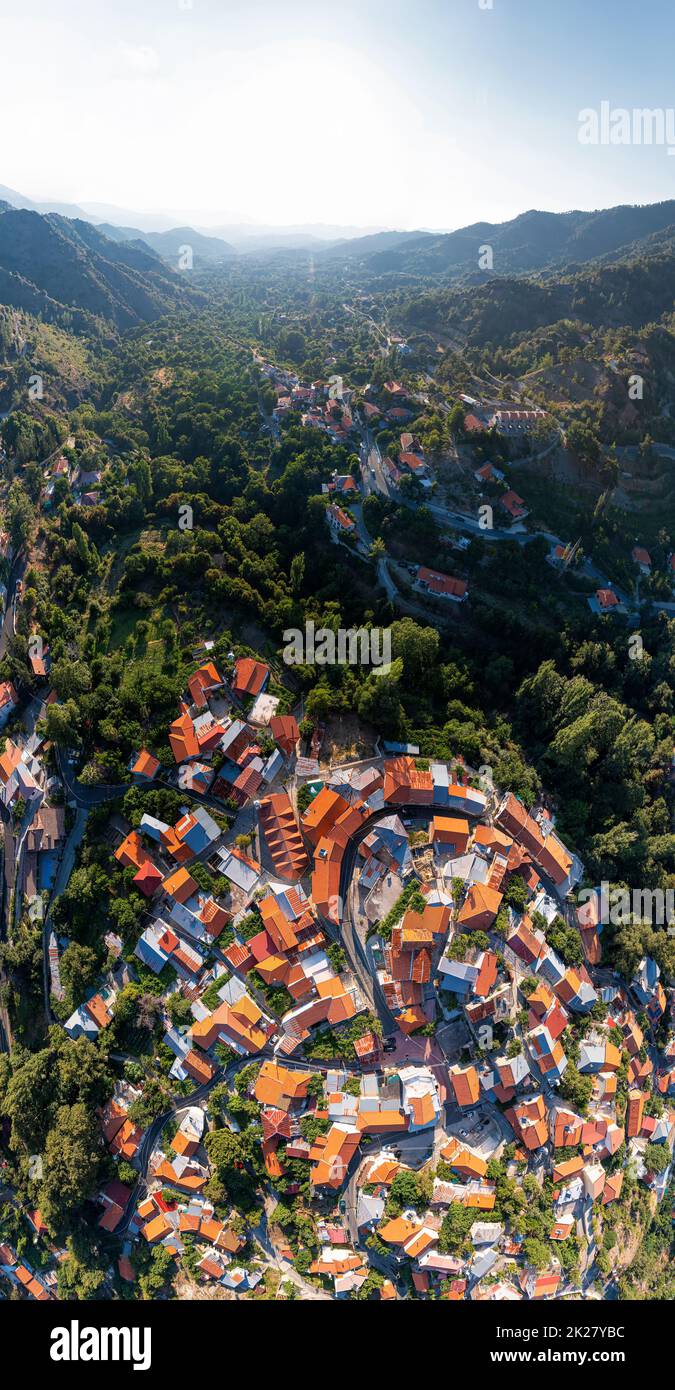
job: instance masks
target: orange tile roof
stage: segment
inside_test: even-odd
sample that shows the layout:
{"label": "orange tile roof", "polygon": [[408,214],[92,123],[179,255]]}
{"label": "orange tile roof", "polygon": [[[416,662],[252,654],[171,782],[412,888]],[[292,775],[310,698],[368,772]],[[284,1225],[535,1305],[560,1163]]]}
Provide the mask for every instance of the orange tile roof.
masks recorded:
{"label": "orange tile roof", "polygon": [[418,1028],[424,1026],[428,1021],[427,1015],[422,1007],[416,1005],[412,1005],[405,1008],[401,1013],[397,1015],[397,1021],[402,1031],[408,1036]]}
{"label": "orange tile roof", "polygon": [[532,1099],[518,1104],[505,1112],[505,1117],[513,1127],[516,1134],[528,1151],[532,1151],[543,1146],[548,1140],[548,1131],[546,1117],[546,1106],[542,1095],[538,1095]]}
{"label": "orange tile roof", "polygon": [[388,1221],[376,1231],[379,1239],[390,1245],[402,1245],[420,1232],[422,1228],[421,1223],[412,1221],[400,1215]]}
{"label": "orange tile roof", "polygon": [[461,1144],[454,1136],[441,1151],[441,1157],[461,1174],[473,1178],[483,1178],[487,1172],[487,1162],[477,1154],[475,1154]]}
{"label": "orange tile roof", "polygon": [[193,722],[187,710],[169,726],[169,742],[176,762],[180,763],[192,758],[196,758],[199,754],[199,745],[194,730]]}
{"label": "orange tile roof", "polygon": [[188,679],[188,687],[194,704],[198,709],[206,706],[206,692],[211,689],[222,685],[223,681],[217,669],[212,661],[207,661]]}
{"label": "orange tile roof", "polygon": [[468,842],[471,833],[468,820],[458,817],[437,815],[432,818],[431,827],[433,839],[442,843],[449,843],[464,848]]}
{"label": "orange tile roof", "polygon": [[198,917],[206,927],[210,936],[215,939],[220,935],[230,919],[230,914],[213,899],[209,898],[203,904]]}
{"label": "orange tile roof", "polygon": [[322,838],[316,848],[315,852],[312,879],[312,899],[318,911],[325,917],[335,923],[339,922],[341,909],[340,896],[340,882],[342,862],[345,850],[350,840],[363,823],[362,809],[363,803],[359,801],[351,806],[339,818],[333,827],[330,835]]}
{"label": "orange tile roof", "polygon": [[512,843],[512,838],[506,835],[495,827],[482,824],[478,824],[474,831],[474,844],[480,845],[497,850],[508,850]]}
{"label": "orange tile roof", "polygon": [[612,1201],[617,1200],[621,1193],[625,1174],[624,1170],[620,1170],[612,1174],[608,1174],[606,1180],[602,1196],[602,1205],[605,1205]]}
{"label": "orange tile roof", "polygon": [[180,867],[163,880],[163,887],[166,894],[182,904],[188,901],[198,890],[198,885],[185,867]]}
{"label": "orange tile roof", "polygon": [[560,885],[567,877],[572,866],[572,857],[552,831],[546,838],[542,833],[537,823],[529,814],[524,806],[513,794],[509,793],[498,813],[496,818],[500,826],[513,834],[515,839],[529,851],[538,867],[544,870],[556,885]]}
{"label": "orange tile roof", "polygon": [[143,846],[140,835],[133,829],[121,843],[115,852],[115,859],[126,867],[132,867],[139,870],[147,864],[152,864],[151,858]]}
{"label": "orange tile roof", "polygon": [[115,1135],[109,1143],[110,1151],[127,1159],[131,1159],[137,1151],[140,1145],[143,1133],[141,1129],[133,1124],[131,1120],[125,1119]]}
{"label": "orange tile roof", "polygon": [[631,1090],[628,1094],[628,1102],[626,1114],[627,1130],[627,1138],[635,1137],[639,1136],[642,1126],[646,1098],[644,1092],[637,1090]]}
{"label": "orange tile roof", "polygon": [[316,846],[321,838],[328,835],[337,821],[349,808],[349,802],[337,792],[328,787],[324,786],[313,800],[303,815],[301,821],[302,829],[312,845]]}
{"label": "orange tile roof", "polygon": [[462,599],[468,591],[467,582],[445,574],[430,570],[423,566],[419,566],[417,577],[418,581],[425,584],[432,593],[451,596]]}
{"label": "orange tile roof", "polygon": [[553,1176],[554,1182],[563,1182],[579,1173],[584,1168],[584,1159],[580,1154],[568,1160],[565,1160],[554,1165]]}
{"label": "orange tile roof", "polygon": [[276,948],[280,951],[289,951],[298,945],[298,938],[295,924],[287,918],[274,894],[270,893],[258,902],[258,908],[266,930]]}
{"label": "orange tile roof", "polygon": [[402,1166],[396,1159],[381,1158],[372,1160],[372,1164],[368,1168],[364,1179],[368,1184],[390,1186]]}
{"label": "orange tile roof", "polygon": [[405,1253],[410,1259],[417,1259],[434,1244],[438,1241],[438,1233],[434,1231],[424,1228],[413,1236],[406,1242],[404,1247]]}
{"label": "orange tile roof", "polygon": [[381,1133],[389,1131],[399,1132],[406,1131],[409,1126],[408,1117],[402,1111],[394,1109],[374,1111],[365,1111],[358,1116],[358,1126],[361,1133]]}
{"label": "orange tile roof", "polygon": [[100,994],[97,994],[88,1000],[85,1006],[88,1012],[94,1021],[102,1029],[107,1027],[112,1021],[112,1015]]}
{"label": "orange tile roof", "polygon": [[164,1212],[160,1212],[156,1217],[149,1221],[142,1227],[141,1232],[145,1239],[150,1243],[162,1239],[174,1230],[167,1218]]}
{"label": "orange tile roof", "polygon": [[244,657],[236,660],[232,684],[232,688],[235,693],[242,695],[254,696],[260,693],[269,674],[269,666],[248,657]]}
{"label": "orange tile roof", "polygon": [[13,684],[9,681],[3,681],[0,685],[0,708],[4,708],[9,703],[15,706],[18,702],[18,696]]}
{"label": "orange tile roof", "polygon": [[136,775],[141,775],[150,779],[155,776],[160,766],[159,760],[146,749],[142,749],[138,754],[136,760],[132,766],[131,772]]}
{"label": "orange tile roof", "polygon": [[264,1046],[266,1041],[266,1032],[259,1026],[262,1016],[260,1009],[248,995],[242,995],[233,1006],[223,1002],[210,1016],[203,1020],[197,1020],[192,1027],[192,1040],[207,1050],[215,1044],[223,1033],[242,1046],[249,1053],[259,1052]]}
{"label": "orange tile roof", "polygon": [[156,1169],[156,1177],[188,1192],[199,1191],[206,1185],[207,1175],[185,1169],[181,1174],[177,1173],[173,1165],[169,1161],[163,1160]]}
{"label": "orange tile roof", "polygon": [[294,715],[276,715],[271,718],[269,726],[272,736],[281,749],[287,756],[291,755],[295,748],[299,738],[299,727]]}
{"label": "orange tile roof", "polygon": [[480,1086],[478,1074],[475,1067],[471,1066],[464,1068],[455,1065],[449,1069],[449,1075],[455,1096],[458,1105],[464,1107],[476,1104],[480,1093]]}
{"label": "orange tile roof", "polygon": [[262,832],[277,873],[283,878],[294,882],[299,880],[308,869],[308,858],[287,792],[280,792],[263,799],[259,805],[259,819]]}
{"label": "orange tile roof", "polygon": [[215,1069],[209,1059],[201,1052],[191,1049],[186,1055],[182,1062],[185,1069],[191,1077],[201,1083],[211,1079],[215,1073]]}
{"label": "orange tile roof", "polygon": [[457,920],[459,925],[485,929],[491,925],[495,919],[503,898],[503,894],[483,884],[475,883],[470,886],[465,901],[458,915]]}
{"label": "orange tile roof", "polygon": [[0,758],[0,780],[4,785],[8,782],[17,766],[21,762],[22,752],[9,738],[5,743],[5,749]]}
{"label": "orange tile roof", "polygon": [[345,1128],[334,1124],[326,1136],[320,1136],[310,1152],[310,1158],[314,1162],[309,1174],[313,1186],[327,1186],[333,1189],[339,1188],[345,1180],[350,1163],[359,1145],[360,1139],[360,1131]]}
{"label": "orange tile roof", "polygon": [[496,1203],[496,1193],[493,1187],[483,1187],[469,1188],[464,1198],[464,1203],[465,1208],[487,1211],[493,1210]]}
{"label": "orange tile roof", "polygon": [[404,755],[386,760],[385,767],[384,801],[402,804],[433,804],[433,781],[431,771],[417,769],[414,758]]}
{"label": "orange tile roof", "polygon": [[185,864],[191,862],[195,856],[188,844],[180,840],[177,834],[174,826],[170,826],[161,832],[161,842],[168,854],[180,864]]}

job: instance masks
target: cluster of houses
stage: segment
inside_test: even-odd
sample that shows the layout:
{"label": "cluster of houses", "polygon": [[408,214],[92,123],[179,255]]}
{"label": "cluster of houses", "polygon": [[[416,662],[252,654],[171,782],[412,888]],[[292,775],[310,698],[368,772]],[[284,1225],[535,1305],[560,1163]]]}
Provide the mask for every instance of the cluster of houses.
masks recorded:
{"label": "cluster of houses", "polygon": [[[7,1241],[0,1241],[0,1278],[5,1279],[5,1288],[10,1291],[10,1297],[24,1296],[31,1300],[44,1302],[53,1300],[56,1296],[57,1274],[54,1266],[57,1259],[65,1253],[54,1250],[54,1262],[48,1270],[44,1271],[42,1255],[39,1261],[31,1259],[25,1254],[19,1255],[14,1244]],[[46,1234],[39,1212],[26,1213],[26,1220],[35,1241]]]}
{"label": "cluster of houses", "polygon": [[415,434],[408,430],[400,434],[400,448],[395,460],[389,454],[383,459],[382,468],[390,487],[397,489],[405,476],[414,477],[423,489],[430,489],[432,485],[431,471],[425,456],[423,447]]}
{"label": "cluster of houses", "polygon": [[45,469],[45,484],[43,494],[43,505],[48,512],[53,505],[57,482],[62,482],[72,503],[86,508],[90,508],[101,504],[104,499],[103,472],[100,468],[87,469],[78,463],[73,464],[63,453],[50,459]]}
{"label": "cluster of houses", "polygon": [[[607,1207],[620,1202],[628,1169],[660,1200],[667,1188],[675,1130],[675,1038],[672,1003],[653,960],[645,959],[631,982],[610,983],[595,971],[603,955],[598,904],[572,905],[584,868],[562,841],[546,808],[530,811],[515,796],[481,784],[463,762],[426,761],[413,749],[390,746],[381,757],[321,774],[316,763],[301,757],[296,716],[279,713],[266,662],[231,654],[224,675],[207,651],[191,676],[168,735],[175,766],[165,769],[147,747],[134,754],[128,770],[139,789],[168,784],[185,799],[173,824],[142,809],[134,826],[116,821],[115,859],[148,905],[132,955],[110,931],[107,973],[63,1024],[70,1036],[94,1039],[114,1021],[118,994],[129,982],[155,976],[170,1080],[188,1096],[245,1065],[245,1096],[256,1104],[266,1180],[297,1193],[299,1164],[316,1202],[316,1239],[307,1273],[339,1298],[357,1293],[371,1273],[371,1248],[388,1270],[379,1296],[396,1300],[405,1268],[419,1297],[519,1299],[552,1297],[575,1291],[560,1244],[584,1241]],[[150,1147],[136,1116],[144,1085],[121,1080],[99,1117],[112,1162],[142,1171],[145,1195],[139,1204],[122,1172],[97,1194],[100,1227],[120,1239],[119,1277],[134,1280],[134,1243],[161,1244],[176,1257],[197,1245],[196,1276],[240,1296],[255,1288],[261,1269],[241,1255],[246,1237],[209,1200],[208,1118],[203,1100],[187,1100],[178,1124],[163,1128]],[[552,1183],[549,1265],[534,1268],[518,1224],[500,1210],[495,1163],[519,1184],[528,1172]],[[64,811],[39,802],[25,845],[25,881],[40,891],[40,856],[57,854],[65,832]],[[407,1171],[424,1175],[425,1200],[392,1210],[391,1187]],[[0,779],[17,796],[31,768],[8,742]],[[447,1246],[448,1213],[467,1211],[465,1242]],[[53,994],[60,999],[59,941],[48,943]],[[0,1250],[0,1271],[22,1281],[18,1263]],[[563,945],[571,931],[579,947],[571,962]],[[189,1011],[168,1009],[175,995]]]}
{"label": "cluster of houses", "polygon": [[295,373],[270,364],[264,364],[261,368],[262,375],[269,379],[276,396],[276,403],[273,409],[273,417],[277,424],[294,415],[298,416],[303,426],[322,430],[336,444],[349,442],[356,427],[351,408],[352,393],[337,376],[325,382],[320,380],[309,383],[302,383]]}
{"label": "cluster of houses", "polygon": [[[357,1170],[357,1223],[360,1236],[373,1235],[390,1250],[395,1264],[408,1264],[418,1296],[503,1300],[550,1298],[580,1291],[569,1278],[559,1247],[570,1239],[584,1242],[594,1223],[601,1228],[606,1208],[620,1201],[627,1171],[631,1171],[660,1200],[667,1189],[675,1130],[675,1111],[669,1108],[673,1043],[665,1051],[658,1072],[645,1052],[645,1038],[635,1013],[636,1001],[657,1012],[667,1005],[653,962],[644,961],[628,987],[606,986],[596,994],[584,973],[556,987],[551,979],[560,972],[541,934],[522,927],[508,935],[505,955],[516,967],[499,967],[494,955],[491,981],[485,959],[491,952],[470,948],[464,961],[454,957],[452,983],[473,1026],[488,1015],[472,1008],[507,987],[498,980],[506,972],[529,1014],[522,1031],[522,1050],[449,1068],[450,1105],[445,1097],[445,1126],[434,1147],[438,1165],[424,1204],[388,1217],[387,1204],[392,1185],[406,1166],[394,1138]],[[544,1269],[528,1264],[526,1240],[513,1221],[500,1212],[496,1164],[507,1179],[520,1183],[528,1171],[547,1178],[552,1187],[549,1266]],[[559,1041],[569,1024],[570,1011],[585,1015],[599,999],[608,1008],[605,1019],[586,1033],[579,1049],[578,1071],[593,1082],[583,1114],[558,1094],[562,1054]],[[464,1242],[448,1251],[444,1225],[449,1209],[467,1209]],[[627,1066],[626,1103],[618,1108],[619,1075]],[[526,981],[521,971],[524,964],[536,977]],[[654,1095],[665,1098],[658,1108],[652,1104]]]}

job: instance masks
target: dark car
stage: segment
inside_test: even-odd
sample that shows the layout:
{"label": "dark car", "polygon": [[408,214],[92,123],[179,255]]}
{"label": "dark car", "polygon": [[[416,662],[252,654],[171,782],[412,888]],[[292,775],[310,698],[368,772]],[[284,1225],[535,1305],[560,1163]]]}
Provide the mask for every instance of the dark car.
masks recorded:
{"label": "dark car", "polygon": [[383,1050],[386,1052],[391,1052],[395,1050],[397,1045],[395,1039],[391,1038],[386,1038],[383,1045]]}

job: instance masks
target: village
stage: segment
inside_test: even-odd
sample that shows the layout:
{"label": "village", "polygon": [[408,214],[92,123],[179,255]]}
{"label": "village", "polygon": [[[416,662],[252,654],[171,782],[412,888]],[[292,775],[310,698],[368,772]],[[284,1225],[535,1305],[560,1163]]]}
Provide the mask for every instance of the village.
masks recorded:
{"label": "village", "polygon": [[[107,970],[65,1018],[60,964],[70,940],[53,919],[52,898],[68,884],[88,815],[125,789],[87,788],[64,761],[59,776],[45,775],[44,742],[38,731],[6,739],[0,767],[7,872],[10,838],[13,845],[11,913],[23,907],[42,924],[47,1008],[69,1037],[105,1047],[119,1077],[99,1119],[114,1174],[89,1200],[93,1223],[111,1251],[110,1281],[136,1282],[139,1252],[160,1250],[193,1281],[237,1297],[255,1296],[272,1276],[296,1297],[359,1296],[502,1300],[608,1296],[616,1276],[610,1258],[625,1180],[657,1205],[668,1186],[675,1135],[675,1001],[653,960],[645,958],[627,982],[603,967],[599,894],[576,906],[584,865],[566,848],[544,803],[530,809],[460,757],[446,763],[421,758],[417,746],[386,744],[366,760],[325,764],[318,732],[303,735],[301,710],[280,713],[267,662],[246,653],[216,665],[206,640],[167,733],[174,765],[163,766],[151,748],[139,748],[129,764],[129,786],[137,791],[133,822],[115,810],[106,831],[125,881],[147,904],[132,943],[109,931]],[[53,1243],[37,1209],[25,1212],[35,1248],[0,1242],[0,1275],[38,1300],[53,1298],[63,1251]],[[123,1023],[130,995],[141,985],[153,994],[154,1030],[173,1103],[144,1122],[144,1088],[149,1084]],[[261,1205],[251,1226],[215,1174],[256,1187]],[[179,797],[180,814],[172,824],[143,806],[162,787]]]}
{"label": "village", "polygon": [[[586,603],[594,615],[638,619],[642,580],[658,573],[648,549],[637,541],[626,561],[625,572],[632,578],[628,585],[614,582],[581,549],[579,539],[562,540],[550,531],[525,526],[532,509],[507,479],[507,465],[492,460],[470,463],[475,445],[483,454],[497,438],[510,450],[546,458],[565,438],[563,427],[539,407],[532,408],[518,400],[481,400],[463,393],[460,400],[466,476],[459,505],[439,502],[440,470],[415,433],[415,419],[431,404],[427,395],[392,378],[381,389],[368,385],[357,395],[340,377],[303,384],[295,373],[265,362],[260,369],[274,391],[277,402],[266,425],[277,439],[281,426],[300,421],[303,427],[321,430],[333,443],[357,447],[360,468],[343,475],[336,474],[323,486],[327,498],[326,519],[333,539],[368,553],[371,543],[361,510],[363,500],[372,494],[413,509],[425,505],[442,528],[453,534],[453,548],[461,553],[476,537],[487,542],[511,540],[523,546],[539,535],[548,543],[547,563],[555,575],[575,571],[590,584]],[[412,590],[453,605],[463,604],[470,595],[466,575],[440,572],[423,565],[414,567]],[[675,551],[666,555],[665,592],[654,605],[675,612]],[[379,577],[392,598],[401,595],[385,556],[379,560]],[[405,340],[395,334],[388,342],[400,355],[408,351]],[[389,451],[383,454],[377,435],[384,429]],[[455,448],[455,463],[460,463],[460,452]]]}

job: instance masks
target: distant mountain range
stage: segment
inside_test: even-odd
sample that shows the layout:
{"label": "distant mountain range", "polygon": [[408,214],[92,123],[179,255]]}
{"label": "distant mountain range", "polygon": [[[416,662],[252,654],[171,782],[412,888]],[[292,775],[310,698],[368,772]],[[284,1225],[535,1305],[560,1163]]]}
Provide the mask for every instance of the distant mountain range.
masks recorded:
{"label": "distant mountain range", "polygon": [[136,228],[121,227],[108,223],[102,223],[97,225],[97,230],[115,241],[144,243],[163,259],[177,264],[186,247],[191,248],[195,266],[202,264],[216,264],[236,255],[235,247],[217,237],[207,236],[190,227],[175,228],[161,232],[144,232]]}
{"label": "distant mountain range", "polygon": [[112,240],[86,221],[10,207],[5,200],[0,203],[0,303],[42,314],[48,321],[72,323],[76,328],[86,328],[90,315],[109,321],[121,330],[154,319],[183,303],[195,301],[195,293],[178,271],[170,269],[151,248],[137,242]]}
{"label": "distant mountain range", "polygon": [[[35,201],[7,186],[0,185],[0,199],[11,206],[47,214],[54,213],[91,222],[116,240],[143,240],[166,259],[175,260],[175,247],[187,243],[193,246],[198,261],[212,263],[236,252],[258,254],[277,249],[290,250],[318,250],[364,236],[367,229],[336,224],[299,224],[295,226],[281,226],[232,221],[216,227],[203,226],[196,216],[197,227],[176,226],[170,215],[143,213],[103,203],[87,202],[81,205],[58,201]],[[169,240],[157,241],[156,237],[165,235]]]}
{"label": "distant mountain range", "polygon": [[[349,261],[357,273],[419,291],[454,287],[472,290],[499,281],[511,283],[483,305],[487,318],[499,313],[498,304],[507,295],[509,320],[518,331],[520,304],[524,328],[573,312],[581,290],[569,279],[586,267],[596,272],[618,260],[675,257],[675,200],[652,205],[619,207],[593,212],[546,213],[531,211],[502,224],[480,223],[448,234],[385,231],[332,243],[309,240],[309,252],[325,265]],[[61,213],[14,206],[8,197],[0,201],[0,303],[39,313],[49,321],[68,323],[78,329],[89,327],[91,315],[125,329],[157,317],[184,304],[200,304],[204,297],[180,264],[182,248],[192,247],[195,269],[230,265],[238,253],[232,242],[184,226],[161,231],[144,231],[134,226],[105,223],[97,227],[83,217],[68,218]],[[639,318],[639,306],[626,300],[619,279],[608,295],[597,296],[597,280],[583,297],[591,304],[612,323],[625,311],[629,323]],[[269,253],[302,255],[291,231],[286,244],[251,235],[248,246],[260,256]],[[652,312],[661,298],[651,272],[643,306]],[[492,247],[493,273],[478,270],[479,248]],[[538,276],[537,303],[518,278]],[[19,198],[13,190],[0,188],[0,192]],[[631,294],[638,284],[632,275]]]}
{"label": "distant mountain range", "polygon": [[[83,206],[63,202],[33,201],[10,187],[0,185],[0,199],[14,207],[46,215],[53,214],[93,224],[113,241],[143,244],[175,267],[182,246],[192,246],[195,268],[214,266],[239,254],[263,255],[277,250],[314,253],[324,260],[339,258],[361,262],[366,270],[376,275],[442,279],[447,282],[484,283],[493,274],[508,275],[559,270],[581,266],[593,260],[625,255],[629,249],[637,253],[642,242],[650,254],[659,235],[675,228],[675,200],[648,205],[622,205],[608,209],[559,213],[531,210],[501,224],[481,222],[449,232],[378,230],[368,234],[353,226],[302,224],[290,227],[231,222],[212,228],[171,225],[169,216],[135,213],[106,204],[87,203]],[[479,268],[479,247],[490,246],[493,259],[493,271]]]}
{"label": "distant mountain range", "polygon": [[[379,237],[366,238],[339,249],[342,255],[362,257],[366,266],[374,273],[483,282],[492,274],[507,275],[567,269],[580,266],[594,260],[625,255],[629,250],[637,255],[642,243],[651,255],[658,248],[659,234],[675,231],[675,200],[641,206],[624,205],[592,212],[574,211],[563,213],[530,211],[502,224],[482,222],[444,235],[392,233],[390,245],[383,247]],[[479,249],[490,246],[492,253],[492,270],[480,270]]]}
{"label": "distant mountain range", "polygon": [[53,201],[35,202],[15,190],[0,184],[0,202],[5,202],[11,207],[33,211],[43,214],[54,213],[71,218],[80,218],[84,220],[89,220],[85,211],[78,205],[65,202]]}

